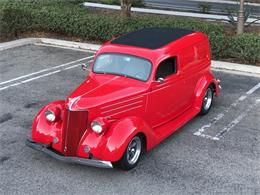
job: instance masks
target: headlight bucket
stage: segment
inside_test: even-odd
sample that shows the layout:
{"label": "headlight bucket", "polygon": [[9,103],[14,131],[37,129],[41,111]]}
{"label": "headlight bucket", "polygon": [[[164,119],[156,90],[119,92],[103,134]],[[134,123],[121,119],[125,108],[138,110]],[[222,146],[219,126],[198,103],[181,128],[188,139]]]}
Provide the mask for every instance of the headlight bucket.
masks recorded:
{"label": "headlight bucket", "polygon": [[101,117],[99,117],[95,119],[91,122],[91,128],[95,133],[99,134],[103,132],[107,129],[107,123],[105,119]]}
{"label": "headlight bucket", "polygon": [[46,110],[45,113],[46,120],[50,122],[54,122],[56,120],[56,116],[55,115],[52,111],[48,110]]}
{"label": "headlight bucket", "polygon": [[60,119],[61,111],[59,108],[55,107],[53,108],[48,108],[45,112],[45,114],[44,112],[47,121],[51,122],[55,122]]}

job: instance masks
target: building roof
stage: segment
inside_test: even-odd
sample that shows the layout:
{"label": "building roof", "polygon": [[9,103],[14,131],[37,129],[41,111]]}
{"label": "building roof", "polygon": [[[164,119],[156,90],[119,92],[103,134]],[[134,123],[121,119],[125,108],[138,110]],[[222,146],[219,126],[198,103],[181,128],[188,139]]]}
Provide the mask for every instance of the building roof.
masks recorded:
{"label": "building roof", "polygon": [[195,32],[190,30],[177,28],[145,28],[143,29],[129,33],[113,40],[111,43],[114,44],[118,44],[123,45],[132,46],[150,49],[157,49],[162,47],[178,39]]}

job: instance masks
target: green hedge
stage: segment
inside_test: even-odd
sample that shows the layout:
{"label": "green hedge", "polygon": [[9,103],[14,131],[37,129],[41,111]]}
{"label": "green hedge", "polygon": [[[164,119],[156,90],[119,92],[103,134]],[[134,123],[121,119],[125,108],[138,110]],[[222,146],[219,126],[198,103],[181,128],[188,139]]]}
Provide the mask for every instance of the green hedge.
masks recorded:
{"label": "green hedge", "polygon": [[24,32],[33,31],[53,32],[68,36],[79,37],[87,41],[92,41],[103,42],[111,39],[114,34],[122,34],[142,28],[147,27],[159,26],[164,27],[179,27],[191,29],[204,32],[209,36],[213,58],[216,59],[233,58],[239,61],[247,63],[259,63],[260,37],[254,34],[245,34],[241,36],[237,36],[231,37],[225,34],[225,29],[222,25],[203,22],[197,20],[170,16],[148,15],[135,15],[129,19],[120,18],[118,14],[110,13],[101,14],[90,9],[87,9],[80,5],[81,1],[65,1],[59,0],[55,1],[47,0],[32,1],[10,2],[0,3],[0,35],[3,37],[14,37]]}
{"label": "green hedge", "polygon": [[230,44],[228,50],[228,57],[237,58],[239,58],[242,62],[246,63],[248,62],[254,64],[259,63],[260,61],[260,37],[259,35],[251,34],[243,34],[243,35],[232,37],[231,37],[229,42]]}

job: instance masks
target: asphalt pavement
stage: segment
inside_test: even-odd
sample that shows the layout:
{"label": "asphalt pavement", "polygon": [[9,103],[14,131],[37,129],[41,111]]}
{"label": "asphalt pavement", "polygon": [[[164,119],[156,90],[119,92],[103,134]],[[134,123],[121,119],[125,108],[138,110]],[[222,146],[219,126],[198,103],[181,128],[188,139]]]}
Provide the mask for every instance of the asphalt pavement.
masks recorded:
{"label": "asphalt pavement", "polygon": [[89,60],[93,54],[91,52],[57,48],[40,45],[29,45],[6,50],[0,52],[0,181],[0,194],[111,194],[220,194],[260,194],[260,124],[260,77],[251,77],[215,71],[214,75],[222,81],[222,88],[220,97],[214,99],[214,106],[207,116],[197,116],[151,151],[145,154],[136,168],[127,172],[116,169],[102,169],[63,163],[49,157],[42,153],[33,150],[25,146],[25,139],[30,134],[32,121],[39,109],[49,102],[59,99],[63,99],[85,79],[88,73],[81,70],[80,64]]}
{"label": "asphalt pavement", "polygon": [[[219,1],[209,2],[201,0],[201,1],[195,0],[197,1],[191,0],[184,0],[186,1],[180,0],[144,0],[145,4],[148,6],[156,8],[168,9],[186,11],[201,12],[200,4],[201,5],[209,5],[210,7],[209,13],[216,14],[227,14],[227,10],[233,10],[237,11],[239,8],[239,4],[235,2],[233,3],[235,4],[227,3],[223,2],[225,1],[217,2]],[[245,5],[246,9],[250,11],[251,16],[256,17],[260,17],[260,6],[256,6],[245,3]]]}

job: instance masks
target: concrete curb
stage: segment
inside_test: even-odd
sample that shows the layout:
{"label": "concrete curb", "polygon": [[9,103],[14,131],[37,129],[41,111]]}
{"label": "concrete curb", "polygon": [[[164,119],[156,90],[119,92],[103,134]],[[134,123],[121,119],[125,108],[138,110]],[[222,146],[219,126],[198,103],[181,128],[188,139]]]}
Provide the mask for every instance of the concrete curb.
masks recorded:
{"label": "concrete curb", "polygon": [[241,64],[226,62],[220,61],[216,61],[212,60],[212,68],[224,70],[237,71],[249,73],[254,74],[259,74],[260,76],[260,67],[259,67],[252,65]]}
{"label": "concrete curb", "polygon": [[71,48],[87,50],[91,50],[95,51],[98,50],[101,45],[92,44],[76,42],[62,40],[46,38],[42,38],[40,39],[41,43],[43,43],[53,45],[66,47]]}
{"label": "concrete curb", "polygon": [[[65,48],[70,48],[87,50],[94,51],[98,50],[101,46],[102,45],[83,43],[75,42],[62,40],[45,38],[23,38],[25,39],[21,39],[13,41],[2,43],[0,43],[0,51],[30,44],[42,43],[45,44],[52,46],[57,46]],[[212,68],[221,71],[230,71],[237,72],[239,75],[239,72],[243,73],[252,74],[252,76],[260,76],[260,67],[250,65],[233,63],[220,61],[216,61],[212,60]]]}
{"label": "concrete curb", "polygon": [[100,45],[84,43],[68,41],[55,39],[45,38],[24,38],[18,40],[2,43],[0,43],[0,51],[13,48],[31,44],[41,43],[46,44],[57,46],[61,46],[67,48],[71,48],[87,50],[91,50],[95,51],[99,49]]}
{"label": "concrete curb", "polygon": [[[214,20],[218,20],[227,21],[229,20],[228,16],[224,15],[206,14],[199,13],[195,13],[176,11],[172,11],[159,9],[141,8],[136,7],[132,7],[131,10],[131,11],[136,12],[146,13],[155,14],[170,15],[179,16],[191,17],[207,19]],[[117,5],[109,5],[97,3],[92,3],[86,2],[82,4],[87,7],[107,9],[118,10],[122,9],[121,8],[121,7]],[[256,18],[248,18],[247,23],[250,23],[256,20]],[[260,21],[256,21],[255,23],[260,24]],[[235,20],[237,20],[237,17],[234,17]]]}
{"label": "concrete curb", "polygon": [[25,39],[21,39],[13,41],[2,43],[0,43],[0,51],[2,51],[8,49],[15,48],[13,47],[18,47],[30,44],[33,44],[41,41],[40,40],[39,38],[23,38]]}

